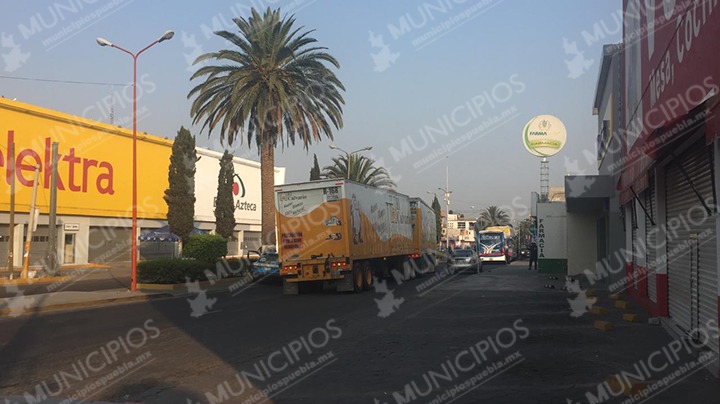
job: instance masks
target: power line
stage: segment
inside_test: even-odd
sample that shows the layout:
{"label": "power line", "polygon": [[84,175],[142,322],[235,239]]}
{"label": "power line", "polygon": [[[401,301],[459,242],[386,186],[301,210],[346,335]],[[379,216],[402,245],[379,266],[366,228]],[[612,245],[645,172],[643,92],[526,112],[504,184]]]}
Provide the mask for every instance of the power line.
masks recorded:
{"label": "power line", "polygon": [[8,76],[0,75],[0,79],[7,79],[16,80],[31,81],[46,82],[68,84],[95,85],[100,85],[123,86],[132,86],[132,84],[127,83],[123,83],[95,82],[76,81],[66,80],[59,80],[38,78],[20,77]]}

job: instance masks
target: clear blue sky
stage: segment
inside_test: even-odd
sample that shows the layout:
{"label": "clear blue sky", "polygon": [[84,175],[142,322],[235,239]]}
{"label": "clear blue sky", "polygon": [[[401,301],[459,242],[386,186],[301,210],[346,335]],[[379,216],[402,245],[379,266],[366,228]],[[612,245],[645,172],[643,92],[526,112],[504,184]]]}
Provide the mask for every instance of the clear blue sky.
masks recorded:
{"label": "clear blue sky", "polygon": [[[188,95],[193,58],[199,54],[231,46],[209,33],[216,28],[232,29],[232,17],[247,16],[249,7],[277,7],[295,14],[298,24],[315,30],[313,35],[342,63],[338,76],[346,86],[343,128],[335,133],[335,142],[325,140],[306,151],[299,145],[276,153],[276,165],[287,167],[287,182],[307,181],[314,152],[324,167],[336,153],[327,146],[332,143],[348,151],[374,146],[369,154],[388,168],[402,193],[431,198],[425,191],[445,187],[446,164],[450,172],[451,208],[468,214],[492,204],[510,206],[528,204],[530,191],[539,191],[539,159],[530,155],[521,144],[521,131],[526,122],[537,114],[552,114],[564,121],[569,135],[565,148],[550,160],[551,185],[561,185],[564,174],[597,173],[594,157],[598,118],[591,113],[603,43],[619,43],[622,31],[617,23],[621,0],[481,0],[371,1],[289,0],[181,1],[91,0],[7,2],[0,17],[0,75],[5,77],[46,79],[120,84],[82,85],[0,78],[0,95],[109,123],[109,105],[113,106],[115,123],[131,128],[131,101],[132,59],[117,50],[98,46],[94,39],[99,36],[135,52],[172,28],[175,38],[157,45],[138,58],[140,131],[172,139],[181,125],[191,127]],[[219,140],[192,127],[200,145],[221,151]],[[235,144],[234,154],[258,160],[258,155],[245,144]]]}

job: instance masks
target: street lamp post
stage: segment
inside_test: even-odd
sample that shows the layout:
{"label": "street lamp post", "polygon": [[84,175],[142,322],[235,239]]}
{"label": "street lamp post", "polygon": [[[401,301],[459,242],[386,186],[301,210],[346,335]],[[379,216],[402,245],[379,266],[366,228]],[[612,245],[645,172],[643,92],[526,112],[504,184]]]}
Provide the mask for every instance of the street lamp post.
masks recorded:
{"label": "street lamp post", "polygon": [[[426,193],[433,195],[434,195],[435,199],[437,199],[437,195],[435,192],[427,190]],[[440,237],[437,239],[437,243],[440,243],[441,239],[441,235],[437,235]],[[442,216],[442,212],[438,212],[439,215]],[[430,203],[434,203],[434,201]],[[442,222],[441,220],[441,224],[442,226]],[[447,235],[447,231],[446,229],[446,233]]]}
{"label": "street lamp post", "polygon": [[372,150],[372,146],[368,146],[357,150],[352,152],[348,152],[332,144],[328,146],[331,148],[329,149],[338,150],[346,154],[347,160],[347,179],[350,180],[351,178],[351,169],[350,158],[352,154],[358,153],[364,151],[368,151]]}
{"label": "street lamp post", "polygon": [[137,291],[137,59],[142,53],[158,43],[171,39],[174,35],[174,31],[168,30],[158,39],[154,41],[136,53],[133,53],[103,38],[97,38],[96,41],[100,46],[110,46],[130,55],[133,59],[133,132],[132,155],[132,224],[131,257],[131,291]]}
{"label": "street lamp post", "polygon": [[[446,188],[437,188],[444,192],[444,196],[446,205],[446,251],[449,251],[449,214],[450,194],[453,192],[449,190],[449,167],[446,163]],[[446,156],[446,160],[449,158]]]}

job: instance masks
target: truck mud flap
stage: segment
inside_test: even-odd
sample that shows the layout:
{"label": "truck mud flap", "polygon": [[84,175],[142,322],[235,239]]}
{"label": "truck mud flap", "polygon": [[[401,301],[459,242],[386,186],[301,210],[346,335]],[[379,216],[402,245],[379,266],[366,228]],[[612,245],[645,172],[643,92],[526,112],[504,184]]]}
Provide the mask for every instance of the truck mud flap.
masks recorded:
{"label": "truck mud flap", "polygon": [[296,282],[289,282],[285,279],[283,279],[283,295],[298,295],[299,293],[299,284]]}
{"label": "truck mud flap", "polygon": [[336,281],[337,289],[338,292],[350,292],[354,291],[353,282],[353,278],[351,273],[345,273],[342,280],[338,280]]}

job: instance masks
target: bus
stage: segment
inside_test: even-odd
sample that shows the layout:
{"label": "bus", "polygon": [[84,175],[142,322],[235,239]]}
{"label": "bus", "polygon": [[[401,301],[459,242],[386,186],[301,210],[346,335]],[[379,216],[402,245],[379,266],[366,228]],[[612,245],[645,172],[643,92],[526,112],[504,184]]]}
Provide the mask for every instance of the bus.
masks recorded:
{"label": "bus", "polygon": [[509,248],[506,237],[505,232],[501,230],[484,230],[476,232],[476,239],[477,249],[481,262],[502,262],[506,264],[510,264]]}

